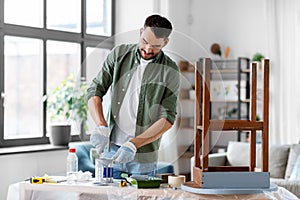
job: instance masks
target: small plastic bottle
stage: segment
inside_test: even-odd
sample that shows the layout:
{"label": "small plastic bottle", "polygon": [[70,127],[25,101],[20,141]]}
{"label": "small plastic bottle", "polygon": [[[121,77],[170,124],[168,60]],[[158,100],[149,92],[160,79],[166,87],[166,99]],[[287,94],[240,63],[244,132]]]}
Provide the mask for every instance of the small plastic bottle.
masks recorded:
{"label": "small plastic bottle", "polygon": [[71,183],[75,181],[76,179],[76,174],[78,171],[78,158],[76,154],[76,149],[74,148],[70,148],[69,151],[69,153],[67,157],[67,179],[68,183]]}

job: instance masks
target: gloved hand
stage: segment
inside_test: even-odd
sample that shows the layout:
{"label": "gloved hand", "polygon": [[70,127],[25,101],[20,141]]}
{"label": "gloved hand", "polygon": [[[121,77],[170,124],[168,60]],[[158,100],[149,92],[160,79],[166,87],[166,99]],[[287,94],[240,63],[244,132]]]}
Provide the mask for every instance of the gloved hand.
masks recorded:
{"label": "gloved hand", "polygon": [[100,163],[104,166],[110,166],[108,165],[113,163],[113,159],[112,158],[100,157],[99,159]]}
{"label": "gloved hand", "polygon": [[132,142],[128,141],[121,146],[116,153],[112,158],[115,162],[120,163],[127,163],[133,161],[137,150],[135,146]]}
{"label": "gloved hand", "polygon": [[108,127],[104,126],[98,126],[92,134],[90,138],[90,141],[92,145],[96,147],[98,153],[102,153],[106,145],[108,144],[109,140],[110,131]]}

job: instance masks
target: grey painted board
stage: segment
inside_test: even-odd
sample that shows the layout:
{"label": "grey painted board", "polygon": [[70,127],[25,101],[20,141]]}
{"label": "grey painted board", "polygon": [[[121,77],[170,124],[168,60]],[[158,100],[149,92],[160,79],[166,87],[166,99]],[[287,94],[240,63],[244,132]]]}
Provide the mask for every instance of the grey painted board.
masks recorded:
{"label": "grey painted board", "polygon": [[202,175],[202,188],[256,188],[269,188],[270,186],[270,177],[269,172],[203,172]]}

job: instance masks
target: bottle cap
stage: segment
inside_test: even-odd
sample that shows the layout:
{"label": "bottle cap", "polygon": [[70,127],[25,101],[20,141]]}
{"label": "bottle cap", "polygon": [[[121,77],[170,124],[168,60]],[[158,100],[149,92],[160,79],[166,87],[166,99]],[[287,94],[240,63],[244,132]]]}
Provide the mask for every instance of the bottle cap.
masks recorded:
{"label": "bottle cap", "polygon": [[76,149],[75,148],[71,148],[70,147],[69,152],[74,153],[76,152]]}

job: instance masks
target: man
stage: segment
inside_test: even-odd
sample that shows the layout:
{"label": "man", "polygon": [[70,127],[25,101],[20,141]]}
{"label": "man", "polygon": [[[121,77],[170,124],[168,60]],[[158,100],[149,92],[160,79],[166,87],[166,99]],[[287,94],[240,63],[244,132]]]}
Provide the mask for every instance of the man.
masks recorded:
{"label": "man", "polygon": [[[178,66],[161,50],[169,43],[169,36],[172,30],[172,25],[167,19],[159,15],[152,15],[145,20],[144,27],[140,29],[140,38],[138,44],[132,44],[122,45],[115,47],[106,59],[101,70],[91,84],[87,91],[89,110],[97,126],[96,132],[91,135],[90,141],[98,150],[102,157],[114,159],[114,178],[120,178],[120,174],[124,173],[136,175],[154,175],[156,167],[157,157],[157,153],[162,135],[171,128],[175,120],[178,94],[180,81]],[[107,120],[104,118],[102,104],[103,97],[111,86],[111,106]]]}

